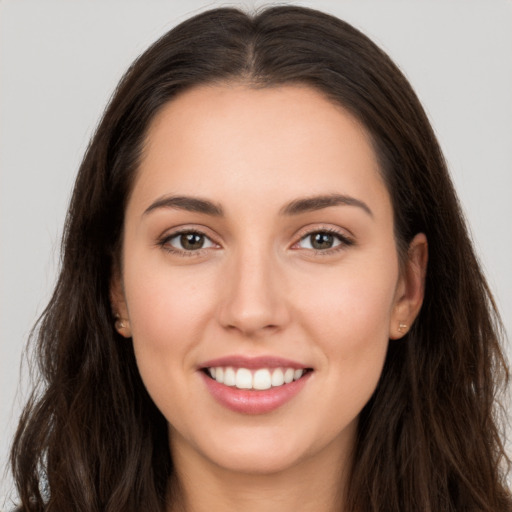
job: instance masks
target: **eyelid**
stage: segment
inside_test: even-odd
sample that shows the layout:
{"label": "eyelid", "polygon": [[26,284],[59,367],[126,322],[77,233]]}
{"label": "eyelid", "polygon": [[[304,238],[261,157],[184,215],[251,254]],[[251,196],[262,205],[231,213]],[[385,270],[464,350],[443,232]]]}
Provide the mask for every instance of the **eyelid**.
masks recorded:
{"label": "eyelid", "polygon": [[[222,246],[217,240],[218,237],[208,234],[211,230],[205,226],[199,225],[180,225],[166,230],[157,238],[156,245],[173,254],[189,256],[199,256],[210,250],[222,248]],[[302,250],[307,251],[313,254],[326,255],[342,250],[354,245],[356,242],[354,236],[346,229],[331,225],[317,224],[303,227],[298,231],[294,237],[295,240],[290,248],[294,250]],[[169,245],[169,240],[186,233],[193,233],[206,237],[215,247],[200,248],[195,250],[182,250]],[[312,249],[297,247],[301,241],[316,233],[327,233],[336,237],[340,243],[328,249]]]}
{"label": "eyelid", "polygon": [[[193,225],[184,225],[165,230],[157,239],[155,244],[170,253],[182,256],[199,256],[212,249],[217,249],[221,247],[220,243],[216,241],[216,238],[208,233],[211,230],[203,226]],[[170,240],[184,234],[195,234],[203,236],[211,242],[214,247],[201,248],[194,250],[187,250],[174,247],[169,244]]]}
{"label": "eyelid", "polygon": [[[212,247],[215,243],[206,235],[205,234],[194,231],[184,231],[186,232],[176,233],[171,236],[167,237],[167,241],[169,242],[173,240],[178,240],[184,235],[190,235],[199,236],[210,244],[207,248],[208,248]],[[191,252],[185,249],[184,249],[185,252]],[[201,247],[201,249],[202,249],[206,247]],[[177,248],[179,249],[177,250],[183,250],[181,249]],[[198,248],[195,252],[199,250]]]}
{"label": "eyelid", "polygon": [[[290,248],[296,250],[302,249],[320,255],[332,254],[334,252],[345,249],[348,247],[355,245],[355,238],[348,230],[338,227],[330,225],[319,225],[307,226],[299,230],[295,238],[296,240]],[[336,237],[337,237],[340,242],[339,244],[331,248],[322,250],[316,249],[304,249],[297,246],[301,241],[316,233],[327,233]]]}

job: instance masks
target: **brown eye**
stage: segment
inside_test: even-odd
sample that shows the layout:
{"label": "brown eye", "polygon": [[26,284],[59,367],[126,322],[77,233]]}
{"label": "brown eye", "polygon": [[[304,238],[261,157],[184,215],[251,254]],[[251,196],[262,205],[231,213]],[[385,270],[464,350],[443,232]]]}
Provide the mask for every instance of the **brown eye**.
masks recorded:
{"label": "brown eye", "polygon": [[310,235],[312,248],[319,250],[328,249],[332,248],[335,241],[334,235],[327,233],[314,233],[316,234]]}
{"label": "brown eye", "polygon": [[195,233],[189,233],[180,235],[180,243],[184,250],[196,250],[202,248],[204,244],[205,240],[205,236]]}
{"label": "brown eye", "polygon": [[312,232],[305,236],[299,241],[298,246],[303,249],[308,249],[316,251],[324,251],[338,247],[352,245],[352,242],[341,234],[333,233],[326,231],[315,231],[317,232]]}
{"label": "brown eye", "polygon": [[168,238],[164,243],[167,245],[178,251],[189,252],[196,251],[201,249],[213,247],[214,243],[204,234],[197,232],[182,232]]}

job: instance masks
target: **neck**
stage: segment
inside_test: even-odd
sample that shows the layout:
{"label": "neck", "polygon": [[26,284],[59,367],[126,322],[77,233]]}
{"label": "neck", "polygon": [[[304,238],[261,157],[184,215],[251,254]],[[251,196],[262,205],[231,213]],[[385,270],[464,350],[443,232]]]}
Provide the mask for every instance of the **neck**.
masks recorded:
{"label": "neck", "polygon": [[339,450],[339,447],[329,445],[313,457],[306,458],[291,467],[270,473],[253,473],[234,471],[220,467],[192,450],[173,450],[173,456],[176,472],[173,482],[171,483],[173,502],[170,512],[211,512],[211,510],[221,510],[225,512],[259,512],[263,509],[267,512],[331,512],[343,510],[343,496],[350,465],[350,457],[347,450]]}

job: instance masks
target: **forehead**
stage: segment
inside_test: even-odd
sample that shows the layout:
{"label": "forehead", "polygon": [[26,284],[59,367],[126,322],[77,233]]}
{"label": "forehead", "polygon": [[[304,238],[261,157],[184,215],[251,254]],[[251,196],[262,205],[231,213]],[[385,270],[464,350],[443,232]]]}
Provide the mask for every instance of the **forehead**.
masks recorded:
{"label": "forehead", "polygon": [[149,128],[136,182],[135,189],[148,200],[156,194],[173,193],[194,194],[206,196],[230,192],[248,200],[254,195],[267,194],[268,201],[284,202],[298,196],[330,193],[333,187],[342,188],[336,192],[357,195],[387,194],[370,138],[361,123],[343,108],[312,88],[296,85],[262,88],[252,88],[242,84],[225,84],[196,87],[181,94],[164,106],[153,120]]}

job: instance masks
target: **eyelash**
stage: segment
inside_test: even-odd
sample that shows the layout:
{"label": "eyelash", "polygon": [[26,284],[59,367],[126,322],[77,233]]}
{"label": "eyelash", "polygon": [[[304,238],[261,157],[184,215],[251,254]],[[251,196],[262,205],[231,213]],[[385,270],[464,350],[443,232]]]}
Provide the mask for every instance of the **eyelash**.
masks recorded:
{"label": "eyelash", "polygon": [[[355,241],[351,238],[337,230],[332,228],[318,228],[306,232],[301,235],[298,241],[293,244],[292,249],[304,240],[317,234],[327,234],[332,236],[338,240],[339,244],[333,247],[322,250],[320,249],[304,249],[312,252],[314,255],[323,256],[334,254],[356,244]],[[196,250],[183,250],[172,247],[168,242],[182,235],[197,235],[203,237],[211,243],[218,246],[210,237],[200,230],[192,229],[183,229],[164,236],[156,244],[169,253],[187,257],[201,256],[204,252],[209,250],[212,247],[200,248]]]}
{"label": "eyelash", "polygon": [[349,247],[355,245],[355,241],[350,237],[334,228],[328,227],[320,227],[306,232],[300,236],[299,241],[295,243],[293,247],[297,246],[302,241],[317,234],[324,234],[331,235],[339,241],[339,244],[333,247],[324,250],[316,249],[305,249],[311,252],[314,256],[328,256],[347,249]]}
{"label": "eyelash", "polygon": [[207,235],[199,230],[193,229],[183,229],[164,236],[156,244],[169,253],[174,254],[181,256],[190,257],[199,256],[209,249],[209,247],[205,248],[201,248],[196,250],[186,250],[178,249],[169,245],[169,242],[174,239],[183,235],[197,235],[203,237],[214,245],[218,245]]}

